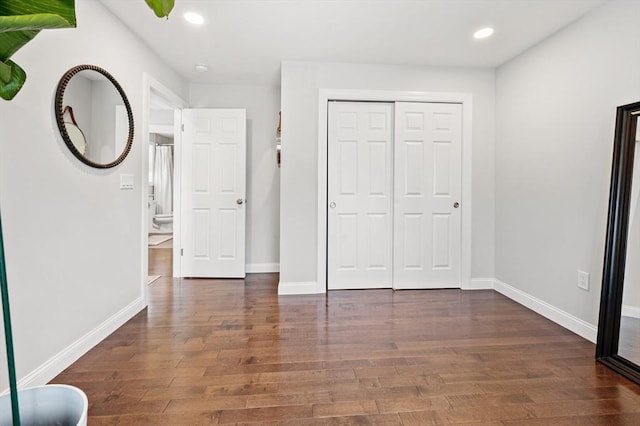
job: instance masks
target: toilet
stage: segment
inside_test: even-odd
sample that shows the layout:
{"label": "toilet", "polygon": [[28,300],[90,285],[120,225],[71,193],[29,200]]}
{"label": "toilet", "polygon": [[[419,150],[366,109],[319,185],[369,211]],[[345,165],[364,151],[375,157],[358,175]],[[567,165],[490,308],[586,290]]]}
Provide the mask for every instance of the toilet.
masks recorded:
{"label": "toilet", "polygon": [[158,233],[168,233],[172,232],[173,214],[155,214],[153,217],[153,226]]}
{"label": "toilet", "polygon": [[155,234],[172,233],[173,213],[165,214],[156,214],[156,202],[152,199],[150,199],[148,204],[149,208],[149,234]]}

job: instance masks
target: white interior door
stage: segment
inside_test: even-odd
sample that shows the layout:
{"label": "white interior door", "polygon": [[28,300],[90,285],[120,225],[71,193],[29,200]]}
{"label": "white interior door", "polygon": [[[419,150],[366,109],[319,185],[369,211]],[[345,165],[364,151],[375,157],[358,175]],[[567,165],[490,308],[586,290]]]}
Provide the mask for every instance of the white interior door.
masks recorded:
{"label": "white interior door", "polygon": [[438,103],[395,103],[396,123],[395,127],[394,224],[394,269],[393,278],[394,288],[400,289],[419,288],[460,288],[461,236],[461,179],[462,105]]}
{"label": "white interior door", "polygon": [[392,276],[392,167],[393,103],[347,102],[330,102],[329,107],[328,152],[328,200],[327,226],[328,236],[327,279],[329,289],[390,288]]}
{"label": "white interior door", "polygon": [[240,278],[245,276],[246,159],[246,115],[244,109],[184,109],[183,113],[181,214],[182,218],[181,246],[182,250],[181,263],[182,277],[217,277]]}

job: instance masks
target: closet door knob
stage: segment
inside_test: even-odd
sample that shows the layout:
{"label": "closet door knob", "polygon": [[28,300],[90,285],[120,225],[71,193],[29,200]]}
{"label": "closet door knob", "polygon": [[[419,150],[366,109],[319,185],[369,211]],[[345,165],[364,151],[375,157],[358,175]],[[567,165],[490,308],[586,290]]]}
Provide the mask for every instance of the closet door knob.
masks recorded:
{"label": "closet door knob", "polygon": [[459,207],[459,203],[458,202],[454,202],[453,206],[454,208],[458,208]]}
{"label": "closet door knob", "polygon": [[330,208],[334,208],[336,207],[336,203],[335,202],[331,202],[329,205]]}
{"label": "closet door knob", "polygon": [[244,201],[244,200],[240,198],[236,200],[236,202],[238,205],[242,205]]}

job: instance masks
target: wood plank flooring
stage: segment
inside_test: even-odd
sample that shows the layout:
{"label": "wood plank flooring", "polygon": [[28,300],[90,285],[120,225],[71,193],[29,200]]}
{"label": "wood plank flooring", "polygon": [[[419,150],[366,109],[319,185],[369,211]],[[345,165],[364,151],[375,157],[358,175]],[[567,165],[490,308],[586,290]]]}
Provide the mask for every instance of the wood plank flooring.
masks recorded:
{"label": "wood plank flooring", "polygon": [[276,274],[254,274],[243,280],[182,280],[162,277],[149,287],[149,306],[52,381],[78,386],[86,392],[90,401],[88,425],[204,425],[208,424],[353,425],[640,425],[640,387],[594,362],[594,345],[493,291],[430,290],[393,292],[389,290],[333,291],[326,295],[278,297]]}
{"label": "wood plank flooring", "polygon": [[150,246],[148,250],[148,275],[159,275],[165,277],[172,277],[172,267],[173,255],[172,240],[161,244],[160,246]]}

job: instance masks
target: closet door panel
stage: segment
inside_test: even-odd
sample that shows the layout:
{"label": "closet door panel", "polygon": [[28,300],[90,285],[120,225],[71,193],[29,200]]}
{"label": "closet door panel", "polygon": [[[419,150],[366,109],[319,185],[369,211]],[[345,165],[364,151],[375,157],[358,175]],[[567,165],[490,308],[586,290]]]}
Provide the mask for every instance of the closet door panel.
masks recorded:
{"label": "closet door panel", "polygon": [[461,246],[460,223],[461,175],[462,109],[460,104],[416,103],[400,103],[395,103],[395,158],[394,181],[395,192],[394,213],[394,271],[393,276],[394,288],[448,288],[460,286],[460,252]]}
{"label": "closet door panel", "polygon": [[390,288],[392,276],[392,143],[393,103],[331,102],[329,106],[328,150],[327,249],[327,279],[329,289]]}

